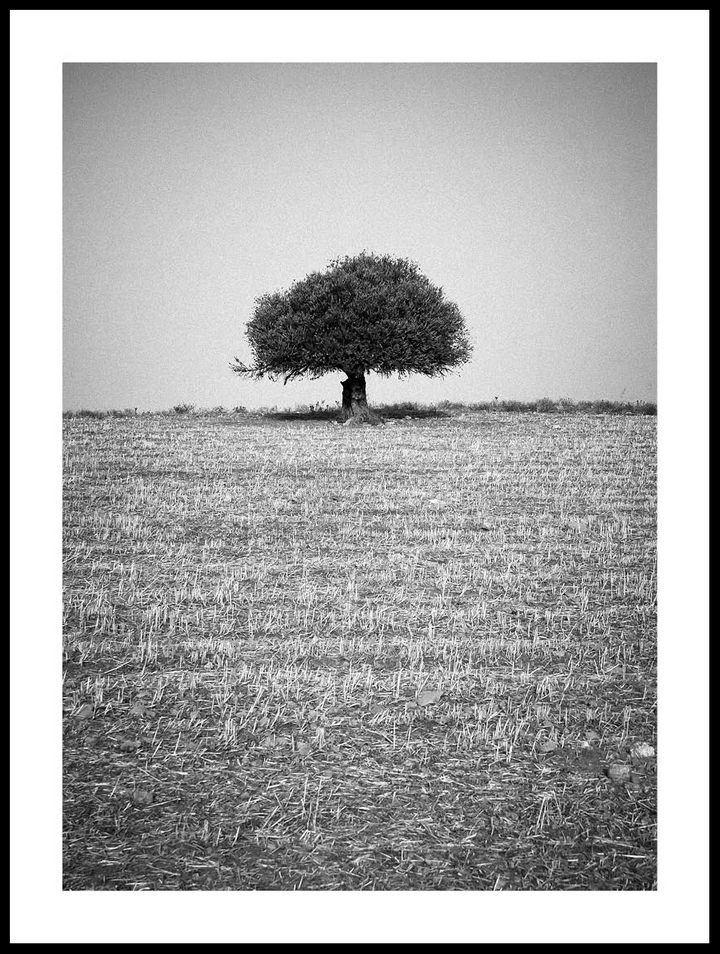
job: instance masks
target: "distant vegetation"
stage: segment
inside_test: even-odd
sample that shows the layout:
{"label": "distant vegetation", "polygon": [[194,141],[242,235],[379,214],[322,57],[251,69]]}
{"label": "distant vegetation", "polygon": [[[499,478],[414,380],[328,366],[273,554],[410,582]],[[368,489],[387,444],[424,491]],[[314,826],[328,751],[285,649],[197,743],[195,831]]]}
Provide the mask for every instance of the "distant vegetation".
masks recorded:
{"label": "distant vegetation", "polygon": [[[451,417],[466,413],[489,412],[506,412],[575,414],[657,415],[657,404],[653,402],[622,402],[605,400],[579,401],[543,397],[534,401],[499,400],[465,403],[444,400],[436,404],[423,404],[408,401],[375,406],[379,416],[390,419],[407,417],[426,418]],[[321,401],[315,404],[302,405],[292,408],[264,407],[253,409],[237,406],[231,409],[220,406],[209,408],[196,408],[194,404],[181,403],[168,410],[160,411],[139,411],[134,408],[104,411],[84,409],[63,411],[63,419],[82,418],[121,418],[139,416],[191,415],[205,417],[236,416],[264,417],[287,420],[332,420],[338,418],[340,403],[330,404]]]}

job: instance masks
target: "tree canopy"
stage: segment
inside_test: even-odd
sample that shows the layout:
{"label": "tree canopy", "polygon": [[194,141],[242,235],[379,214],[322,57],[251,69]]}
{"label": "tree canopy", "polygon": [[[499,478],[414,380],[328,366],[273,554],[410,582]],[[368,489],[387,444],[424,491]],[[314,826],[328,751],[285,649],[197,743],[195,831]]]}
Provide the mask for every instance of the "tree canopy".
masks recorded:
{"label": "tree canopy", "polygon": [[255,362],[249,368],[236,358],[231,370],[255,377],[283,378],[285,382],[302,376],[316,378],[339,370],[351,377],[373,372],[382,375],[441,375],[469,359],[472,349],[462,315],[457,305],[446,298],[442,289],[433,285],[410,260],[366,253],[333,261],[324,272],[313,272],[284,291],[269,293],[256,299],[253,316],[245,329]]}

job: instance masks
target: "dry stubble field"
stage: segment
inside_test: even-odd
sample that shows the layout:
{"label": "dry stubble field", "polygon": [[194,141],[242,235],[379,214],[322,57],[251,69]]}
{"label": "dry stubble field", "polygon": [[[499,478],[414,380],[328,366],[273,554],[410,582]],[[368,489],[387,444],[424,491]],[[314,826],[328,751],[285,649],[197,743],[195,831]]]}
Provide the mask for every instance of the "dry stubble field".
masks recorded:
{"label": "dry stubble field", "polygon": [[64,421],[64,888],[105,890],[428,890],[644,890],[656,886],[656,491],[655,417],[488,413],[364,428],[226,416],[153,416]]}

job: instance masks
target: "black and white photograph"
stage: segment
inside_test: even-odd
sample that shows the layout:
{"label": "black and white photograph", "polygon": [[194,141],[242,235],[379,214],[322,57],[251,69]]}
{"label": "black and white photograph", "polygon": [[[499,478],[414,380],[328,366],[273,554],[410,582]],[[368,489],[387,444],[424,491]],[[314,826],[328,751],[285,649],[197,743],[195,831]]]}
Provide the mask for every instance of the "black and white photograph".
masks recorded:
{"label": "black and white photograph", "polygon": [[[52,854],[46,878],[57,909],[89,911],[85,927],[58,912],[55,935],[16,903],[17,940],[275,941],[701,940],[707,932],[706,606],[707,222],[707,11],[674,11],[677,29],[658,11],[635,11],[627,27],[665,51],[684,29],[699,50],[692,99],[669,82],[662,55],[584,44],[629,11],[570,11],[564,46],[536,11],[277,11],[14,11],[17,93],[33,74],[19,50],[53,18],[65,39],[53,61],[49,155],[11,165],[14,199],[12,257],[32,273],[13,279],[11,334],[32,357],[14,374],[12,427],[13,497],[33,511],[12,586],[13,748],[12,856],[18,873],[41,855],[20,841],[35,793],[53,803],[37,843]],[[210,901],[248,920],[248,935],[182,918]],[[42,202],[21,204],[37,185],[54,190],[52,226],[30,229]],[[676,889],[691,894],[686,923],[671,916]],[[136,927],[96,920],[101,909],[122,921],[142,909]],[[141,927],[174,902],[172,924]],[[398,46],[372,41],[382,17]],[[527,18],[516,54],[508,39],[518,18]],[[693,231],[670,225],[674,208],[695,222]],[[12,101],[15,143],[29,135]],[[683,152],[682,116],[698,145]],[[680,155],[665,159],[668,140],[679,141]],[[676,188],[663,206],[663,174]],[[454,54],[445,37],[464,34]]]}

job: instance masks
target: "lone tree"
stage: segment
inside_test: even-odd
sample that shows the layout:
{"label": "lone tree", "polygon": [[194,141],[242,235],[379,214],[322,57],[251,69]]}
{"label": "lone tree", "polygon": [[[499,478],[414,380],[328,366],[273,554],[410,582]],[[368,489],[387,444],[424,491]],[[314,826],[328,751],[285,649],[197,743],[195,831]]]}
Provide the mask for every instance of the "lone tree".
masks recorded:
{"label": "lone tree", "polygon": [[252,367],[247,367],[236,358],[231,370],[250,377],[291,380],[305,375],[313,379],[332,372],[343,372],[347,377],[342,383],[342,419],[353,423],[376,422],[380,419],[367,406],[365,374],[372,372],[385,376],[396,373],[401,377],[412,374],[440,375],[469,360],[472,349],[458,305],[446,299],[442,289],[432,285],[412,261],[365,253],[332,261],[325,272],[313,272],[284,291],[266,294],[256,299],[254,313],[245,330],[255,359]]}

